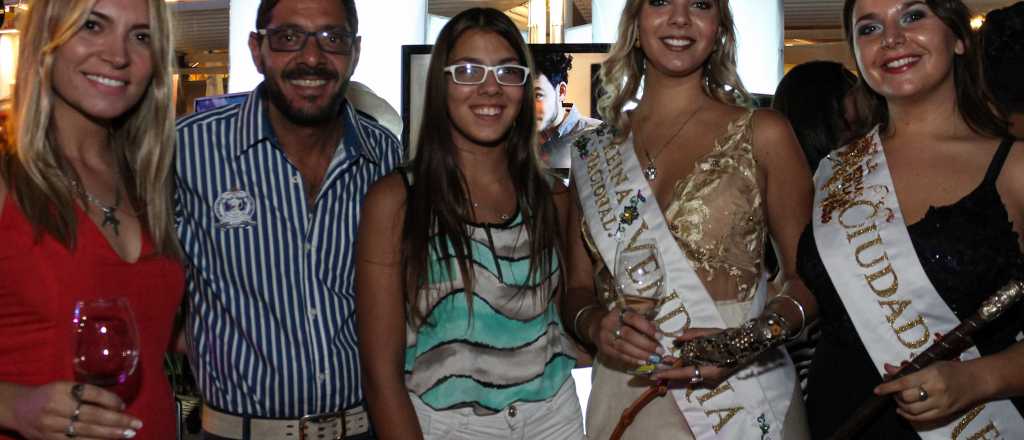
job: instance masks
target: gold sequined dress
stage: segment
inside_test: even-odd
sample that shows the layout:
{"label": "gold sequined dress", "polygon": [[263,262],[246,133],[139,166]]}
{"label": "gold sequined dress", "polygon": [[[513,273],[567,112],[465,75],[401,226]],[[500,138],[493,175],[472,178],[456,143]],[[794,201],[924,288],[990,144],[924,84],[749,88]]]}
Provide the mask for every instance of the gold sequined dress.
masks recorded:
{"label": "gold sequined dress", "polygon": [[[746,320],[763,271],[763,258],[767,229],[761,189],[761,177],[752,149],[752,122],[754,111],[750,111],[729,124],[725,134],[718,138],[712,150],[697,161],[692,172],[675,183],[671,202],[664,212],[670,230],[714,300],[717,308],[729,326],[737,326]],[[651,383],[623,372],[599,358],[594,362],[593,385],[586,416],[587,438],[604,440],[609,437],[622,413]],[[656,399],[640,413],[622,438],[642,440],[684,440],[694,438],[682,414],[670,396]],[[603,303],[612,304],[615,300],[611,274],[599,257],[587,224],[582,224],[582,230],[588,249],[595,261],[595,284]],[[808,439],[803,406],[797,388],[784,427],[786,439]]]}

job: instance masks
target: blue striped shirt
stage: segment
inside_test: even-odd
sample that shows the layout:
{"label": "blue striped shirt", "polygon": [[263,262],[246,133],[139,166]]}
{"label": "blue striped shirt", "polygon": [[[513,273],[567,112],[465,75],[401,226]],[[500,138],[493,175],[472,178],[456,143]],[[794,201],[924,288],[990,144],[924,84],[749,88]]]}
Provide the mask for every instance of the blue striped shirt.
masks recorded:
{"label": "blue striped shirt", "polygon": [[345,409],[363,400],[355,327],[354,300],[354,245],[363,197],[372,183],[389,172],[401,161],[401,145],[395,136],[373,119],[358,112],[346,102],[341,115],[344,136],[327,171],[314,206],[308,206],[301,175],[278,147],[260,86],[243,103],[181,118],[177,125],[176,217],[178,232],[189,263],[187,282],[189,311],[186,324],[191,363],[200,389],[208,404],[225,411],[259,417],[290,418]]}

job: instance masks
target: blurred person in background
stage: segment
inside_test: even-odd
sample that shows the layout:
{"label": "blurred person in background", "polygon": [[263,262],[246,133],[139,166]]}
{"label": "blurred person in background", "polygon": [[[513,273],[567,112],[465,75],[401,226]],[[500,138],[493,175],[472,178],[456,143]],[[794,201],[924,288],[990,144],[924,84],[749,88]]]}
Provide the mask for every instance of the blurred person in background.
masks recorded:
{"label": "blurred person in background", "polygon": [[541,53],[535,57],[535,69],[536,73],[532,79],[534,89],[536,106],[537,128],[540,135],[540,159],[552,169],[567,171],[570,166],[570,155],[569,151],[572,138],[584,129],[595,126],[601,121],[582,116],[575,105],[565,109],[564,103],[567,97],[569,84],[569,72],[572,68],[572,55],[563,53]]}
{"label": "blurred person in background", "polygon": [[982,30],[986,79],[997,103],[1002,106],[1009,120],[1011,132],[1019,139],[1024,138],[1024,2],[1018,2],[1013,5],[1005,8],[994,10],[988,13]]}
{"label": "blurred person in background", "polygon": [[818,162],[832,150],[844,144],[856,130],[858,118],[853,100],[847,95],[857,82],[857,77],[840,63],[829,61],[813,61],[796,66],[789,70],[778,85],[772,100],[772,108],[778,111],[789,120],[806,157],[811,170],[817,169]]}

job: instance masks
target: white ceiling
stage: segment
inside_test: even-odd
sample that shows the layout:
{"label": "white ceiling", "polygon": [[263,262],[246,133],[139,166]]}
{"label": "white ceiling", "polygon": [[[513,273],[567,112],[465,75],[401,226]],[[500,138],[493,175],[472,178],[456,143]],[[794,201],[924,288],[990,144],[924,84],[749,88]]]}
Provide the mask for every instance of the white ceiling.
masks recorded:
{"label": "white ceiling", "polygon": [[[176,46],[180,52],[197,53],[211,50],[226,51],[228,46],[228,0],[180,0],[172,4],[177,14],[177,29]],[[843,0],[784,0],[787,37],[817,40],[833,40],[839,38],[840,17]],[[428,11],[435,15],[451,16],[469,7],[484,6],[507,10],[523,4],[524,0],[428,0]],[[1016,0],[964,0],[976,13],[982,13],[1011,4]],[[591,0],[572,0],[577,10],[584,20],[589,21]]]}

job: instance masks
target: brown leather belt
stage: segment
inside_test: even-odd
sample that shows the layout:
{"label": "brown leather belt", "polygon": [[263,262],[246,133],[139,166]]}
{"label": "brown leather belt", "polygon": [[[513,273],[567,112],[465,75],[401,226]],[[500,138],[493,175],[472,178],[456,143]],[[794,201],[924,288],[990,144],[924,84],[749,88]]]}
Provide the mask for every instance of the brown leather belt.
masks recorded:
{"label": "brown leather belt", "polygon": [[[343,440],[348,437],[363,434],[369,432],[369,419],[365,410],[361,405],[351,409],[332,413],[309,415],[296,419],[275,419],[253,418],[248,419],[250,440],[278,440],[293,438],[300,440],[311,439],[322,439]],[[242,417],[225,413],[204,405],[202,413],[202,426],[204,431],[215,436],[239,440],[243,439],[246,419]]]}

